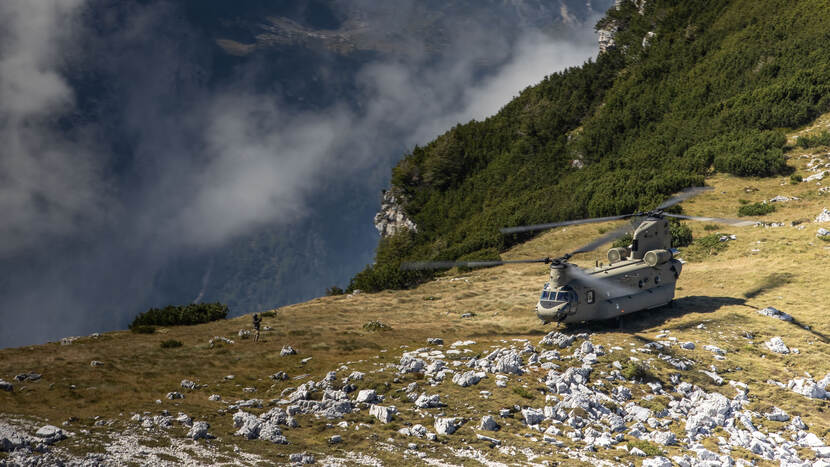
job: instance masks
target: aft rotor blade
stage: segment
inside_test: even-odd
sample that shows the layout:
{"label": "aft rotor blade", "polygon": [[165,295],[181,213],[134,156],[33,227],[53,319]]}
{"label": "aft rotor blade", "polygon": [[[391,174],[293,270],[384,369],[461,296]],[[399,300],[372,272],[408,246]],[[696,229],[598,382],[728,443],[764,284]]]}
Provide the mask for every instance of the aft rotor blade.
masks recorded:
{"label": "aft rotor blade", "polygon": [[631,216],[634,214],[623,215],[595,218],[583,219],[566,221],[551,223],[531,225],[526,226],[508,227],[500,229],[501,234],[507,234],[524,232],[542,230],[555,227],[564,226],[603,222],[623,219]]}
{"label": "aft rotor blade", "polygon": [[626,222],[626,224],[600,237],[578,249],[570,253],[569,256],[579,253],[589,252],[608,242],[612,241],[626,234],[631,227]]}
{"label": "aft rotor blade", "polygon": [[755,224],[755,221],[747,220],[743,220],[724,218],[692,216],[675,214],[665,213],[662,215],[669,217],[692,220],[709,222],[713,222],[731,225],[736,226],[751,226]]}
{"label": "aft rotor blade", "polygon": [[540,259],[510,260],[474,261],[437,261],[409,262],[401,263],[400,270],[419,270],[448,269],[454,267],[464,267],[469,268],[497,266],[505,264],[518,263],[547,263],[551,262],[551,258],[544,258]]}
{"label": "aft rotor blade", "polygon": [[662,210],[672,206],[704,192],[709,191],[713,189],[712,187],[693,187],[682,190],[681,192],[665,201],[654,210]]}

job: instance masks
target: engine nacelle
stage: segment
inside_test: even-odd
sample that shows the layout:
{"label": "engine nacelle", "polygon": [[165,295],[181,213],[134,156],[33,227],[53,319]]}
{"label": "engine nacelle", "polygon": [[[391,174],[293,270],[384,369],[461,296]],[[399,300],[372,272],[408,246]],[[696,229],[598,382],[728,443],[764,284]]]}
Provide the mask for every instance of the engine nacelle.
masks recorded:
{"label": "engine nacelle", "polygon": [[629,253],[628,249],[623,247],[618,247],[609,249],[607,256],[610,263],[615,263],[627,258]]}
{"label": "engine nacelle", "polygon": [[661,249],[656,250],[651,250],[645,253],[643,259],[646,264],[652,267],[665,263],[671,260],[673,256],[672,252],[669,250]]}

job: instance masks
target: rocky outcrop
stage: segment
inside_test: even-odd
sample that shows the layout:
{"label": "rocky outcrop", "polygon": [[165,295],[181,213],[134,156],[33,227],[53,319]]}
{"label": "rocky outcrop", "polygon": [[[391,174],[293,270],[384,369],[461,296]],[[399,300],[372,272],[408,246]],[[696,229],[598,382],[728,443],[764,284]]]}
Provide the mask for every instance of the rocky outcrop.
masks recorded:
{"label": "rocky outcrop", "polygon": [[405,229],[415,232],[417,232],[417,226],[412,220],[408,218],[402,207],[399,203],[397,198],[391,190],[383,192],[380,211],[375,215],[374,222],[375,227],[384,238],[392,236]]}

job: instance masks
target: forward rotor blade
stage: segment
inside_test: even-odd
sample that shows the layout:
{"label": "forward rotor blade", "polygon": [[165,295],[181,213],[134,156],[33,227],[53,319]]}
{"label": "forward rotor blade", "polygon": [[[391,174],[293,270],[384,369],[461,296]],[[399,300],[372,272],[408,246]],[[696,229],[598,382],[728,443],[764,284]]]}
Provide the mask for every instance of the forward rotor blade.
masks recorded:
{"label": "forward rotor blade", "polygon": [[744,226],[751,226],[755,224],[755,221],[747,220],[743,220],[724,218],[704,217],[696,216],[680,215],[676,214],[664,213],[663,215],[667,217],[700,221],[721,223],[730,225],[743,227]]}
{"label": "forward rotor blade", "polygon": [[508,227],[500,229],[501,234],[507,234],[531,231],[542,230],[555,227],[573,225],[604,222],[623,219],[631,216],[634,214],[622,215],[605,217],[584,219],[565,221],[552,223],[531,225],[526,226]]}
{"label": "forward rotor blade", "polygon": [[495,266],[513,263],[539,263],[537,262],[547,263],[551,262],[551,258],[544,258],[540,259],[512,260],[476,261],[435,261],[413,262],[406,262],[401,264],[400,270],[419,270],[448,269],[454,267],[465,267],[470,268]]}
{"label": "forward rotor blade", "polygon": [[608,242],[612,241],[622,236],[632,227],[626,223],[626,224],[598,238],[578,249],[570,253],[569,256],[579,253],[589,252]]}
{"label": "forward rotor blade", "polygon": [[681,192],[665,201],[654,210],[663,210],[697,195],[704,192],[709,191],[713,189],[712,187],[693,187],[682,190]]}

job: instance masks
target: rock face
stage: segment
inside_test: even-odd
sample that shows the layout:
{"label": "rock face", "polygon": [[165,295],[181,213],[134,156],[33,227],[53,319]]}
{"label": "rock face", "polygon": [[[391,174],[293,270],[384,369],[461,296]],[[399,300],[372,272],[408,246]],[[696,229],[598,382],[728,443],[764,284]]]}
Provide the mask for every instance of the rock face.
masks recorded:
{"label": "rock face", "polygon": [[608,24],[597,30],[597,38],[600,53],[604,53],[612,48],[616,47],[615,39],[615,35],[618,30],[618,27],[615,22],[611,21]]}
{"label": "rock face", "polygon": [[0,451],[8,452],[11,451],[29,446],[30,442],[32,441],[30,437],[24,433],[17,431],[13,427],[0,422]]}
{"label": "rock face", "polygon": [[374,222],[375,227],[384,238],[392,236],[401,231],[407,229],[413,232],[417,232],[417,225],[410,219],[406,215],[394,194],[390,191],[383,191],[380,211],[375,215]]}

